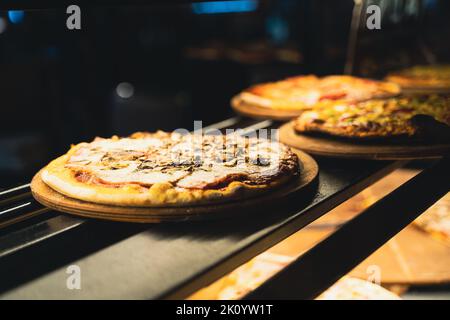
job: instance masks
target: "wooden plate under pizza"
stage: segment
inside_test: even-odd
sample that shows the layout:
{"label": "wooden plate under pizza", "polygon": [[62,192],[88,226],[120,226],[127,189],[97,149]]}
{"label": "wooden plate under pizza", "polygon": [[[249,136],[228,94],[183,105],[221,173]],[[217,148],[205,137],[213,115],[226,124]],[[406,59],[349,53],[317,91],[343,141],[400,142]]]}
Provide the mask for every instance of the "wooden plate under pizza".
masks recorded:
{"label": "wooden plate under pizza", "polygon": [[441,143],[432,144],[426,143],[397,143],[393,144],[388,142],[371,142],[367,143],[361,142],[356,142],[349,139],[342,139],[331,137],[324,135],[312,135],[300,134],[295,132],[292,121],[280,127],[279,132],[279,138],[281,142],[295,148],[299,148],[308,153],[321,156],[342,158],[357,159],[388,160],[408,160],[417,159],[438,158],[450,154],[450,143],[445,144]]}
{"label": "wooden plate under pizza", "polygon": [[43,181],[42,174],[45,168],[38,172],[34,177],[31,184],[31,191],[36,200],[49,208],[67,213],[85,217],[128,222],[153,223],[168,221],[178,221],[208,219],[235,216],[239,213],[243,213],[259,206],[273,203],[277,200],[300,192],[306,194],[312,191],[310,187],[314,187],[314,182],[318,174],[318,165],[310,156],[300,150],[292,150],[298,160],[298,174],[278,186],[255,193],[248,197],[239,199],[231,198],[226,199],[222,202],[214,202],[196,205],[162,206],[145,207],[141,206],[127,206],[104,204],[80,200],[63,194],[53,189]]}

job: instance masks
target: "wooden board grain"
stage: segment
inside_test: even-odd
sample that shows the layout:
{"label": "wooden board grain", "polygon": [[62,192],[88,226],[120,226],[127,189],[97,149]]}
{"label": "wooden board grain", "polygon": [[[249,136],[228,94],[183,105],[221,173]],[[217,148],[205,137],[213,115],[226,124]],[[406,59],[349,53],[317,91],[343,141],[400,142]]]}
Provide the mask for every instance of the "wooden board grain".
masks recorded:
{"label": "wooden board grain", "polygon": [[251,118],[260,119],[267,119],[283,121],[290,120],[299,116],[304,110],[290,110],[276,109],[260,107],[242,102],[238,97],[234,97],[231,101],[231,105],[234,111],[240,114]]}
{"label": "wooden board grain", "polygon": [[[423,231],[413,223],[400,232],[349,273],[349,275],[366,280],[371,276],[379,276],[380,281],[386,286],[395,286],[399,285],[403,288],[410,285],[428,285],[450,283],[450,242],[437,239],[428,233]],[[358,216],[361,212],[381,198],[385,196],[417,174],[417,170],[407,169],[399,169],[389,175],[329,212],[292,236],[284,241],[271,248],[271,252],[295,257],[302,253],[307,251],[329,236],[343,224]],[[440,210],[435,205],[424,212],[422,216],[429,214],[429,210]],[[403,213],[400,209],[391,212],[392,216],[398,216]],[[341,250],[352,250],[351,246]],[[445,197],[438,202],[446,201]]]}
{"label": "wooden board grain", "polygon": [[257,197],[217,204],[192,206],[186,207],[127,207],[97,204],[71,198],[64,195],[54,190],[45,184],[41,178],[41,172],[38,172],[34,177],[31,184],[32,193],[35,199],[42,204],[52,209],[68,213],[85,217],[127,222],[150,223],[157,223],[167,221],[178,221],[208,219],[234,215],[255,206],[263,206],[294,193],[305,191],[310,184],[314,182],[318,174],[318,165],[310,156],[298,150],[293,150],[299,158],[299,162],[301,169],[299,176],[291,182],[277,189]]}
{"label": "wooden board grain", "polygon": [[426,285],[450,283],[450,246],[436,240],[426,233],[413,226],[408,226],[395,237],[390,240],[382,247],[370,256],[362,263],[353,270],[350,275],[361,278],[367,278],[370,274],[370,270],[374,270],[374,266],[380,271],[381,283],[386,284],[419,285]]}
{"label": "wooden board grain", "polygon": [[292,122],[290,122],[281,126],[279,130],[279,138],[281,142],[295,148],[298,148],[308,153],[329,157],[348,158],[361,159],[384,160],[402,160],[417,159],[438,158],[450,154],[450,144],[428,144],[422,143],[400,144],[398,143],[392,144],[381,142],[377,143],[373,142],[368,143],[334,138],[323,136],[311,136],[299,134],[295,132]]}
{"label": "wooden board grain", "polygon": [[[426,233],[418,229],[414,226],[410,225],[402,231],[371,255],[347,275],[365,280],[377,275],[383,285],[428,285],[450,283],[450,246],[436,240]],[[295,257],[308,250],[334,232],[337,227],[332,227],[324,228],[317,226],[313,223],[296,234],[286,241],[277,245],[271,252]],[[343,250],[351,250],[351,248],[343,248]]]}

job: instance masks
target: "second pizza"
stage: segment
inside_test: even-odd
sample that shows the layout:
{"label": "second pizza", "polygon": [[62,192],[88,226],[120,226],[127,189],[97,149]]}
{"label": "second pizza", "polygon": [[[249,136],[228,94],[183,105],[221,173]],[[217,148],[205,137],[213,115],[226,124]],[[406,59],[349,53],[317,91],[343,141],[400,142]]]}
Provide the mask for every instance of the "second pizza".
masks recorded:
{"label": "second pizza", "polygon": [[232,104],[235,109],[244,106],[264,109],[285,110],[303,110],[311,108],[323,101],[328,101],[343,100],[349,102],[358,102],[376,98],[386,98],[395,96],[400,93],[400,89],[399,85],[393,83],[344,75],[334,75],[322,77],[318,77],[314,75],[303,75],[285,79],[280,81],[255,85],[243,91],[232,99]]}
{"label": "second pizza", "polygon": [[387,99],[373,99],[365,102],[351,103],[344,101],[329,101],[318,104],[310,110],[304,111],[294,122],[294,128],[297,133],[322,133],[327,135],[348,138],[366,139],[371,138],[383,138],[432,139],[445,140],[449,138],[450,122],[450,95],[415,95],[398,97]]}

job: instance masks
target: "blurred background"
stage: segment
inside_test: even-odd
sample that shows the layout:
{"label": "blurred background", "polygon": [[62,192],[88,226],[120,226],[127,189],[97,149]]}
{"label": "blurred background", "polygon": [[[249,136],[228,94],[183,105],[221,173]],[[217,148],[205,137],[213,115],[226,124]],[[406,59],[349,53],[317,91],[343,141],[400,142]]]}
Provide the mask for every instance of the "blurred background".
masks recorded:
{"label": "blurred background", "polygon": [[170,130],[181,127],[192,129],[193,120],[201,120],[207,125],[233,116],[228,102],[233,95],[252,84],[298,74],[313,73],[321,75],[348,72],[358,75],[377,78],[383,77],[388,71],[420,63],[444,63],[450,61],[450,2],[443,0],[399,0],[355,1],[363,4],[362,13],[365,17],[364,5],[378,4],[382,11],[381,30],[367,30],[364,20],[351,31],[352,17],[356,11],[352,0],[232,0],[143,6],[81,7],[81,30],[67,30],[66,25],[67,14],[64,9],[26,10],[0,10],[0,189],[29,180],[36,171],[54,157],[65,152],[71,144],[92,139],[96,136],[126,135],[139,130]]}

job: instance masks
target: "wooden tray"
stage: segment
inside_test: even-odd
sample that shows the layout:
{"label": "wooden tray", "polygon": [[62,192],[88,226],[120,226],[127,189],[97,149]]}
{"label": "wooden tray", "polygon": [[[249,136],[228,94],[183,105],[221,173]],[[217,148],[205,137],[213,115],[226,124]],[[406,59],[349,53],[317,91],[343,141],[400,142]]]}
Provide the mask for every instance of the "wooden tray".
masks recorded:
{"label": "wooden tray", "polygon": [[[351,271],[348,275],[365,280],[368,280],[374,270],[379,270],[381,283],[384,285],[429,285],[450,283],[450,246],[435,239],[414,226],[410,225],[403,230],[371,255]],[[291,237],[288,242],[280,243],[269,252],[296,257],[299,253],[308,250],[315,245],[327,237],[335,228],[331,227],[325,228],[314,228],[312,224]],[[350,248],[340,248],[343,250],[352,250],[351,246]],[[393,212],[393,214],[397,214],[401,212]]]}
{"label": "wooden tray", "polygon": [[283,121],[290,120],[299,116],[304,110],[291,110],[275,109],[260,107],[253,105],[244,103],[240,101],[238,97],[234,97],[231,101],[231,105],[235,112],[242,115],[253,118],[258,119],[267,119]]}
{"label": "wooden tray", "polygon": [[280,127],[279,132],[279,138],[281,142],[286,144],[295,148],[299,148],[306,152],[317,155],[332,157],[389,160],[399,160],[432,158],[436,158],[450,154],[450,144],[399,144],[373,143],[355,142],[325,137],[315,136],[309,136],[296,133],[291,122]]}
{"label": "wooden tray", "polygon": [[208,219],[235,215],[252,207],[265,205],[296,192],[306,192],[306,186],[310,185],[315,179],[318,173],[318,165],[311,157],[303,152],[296,150],[292,150],[298,155],[301,168],[301,172],[297,179],[280,188],[264,194],[260,196],[227,203],[184,207],[127,207],[98,204],[88,202],[68,197],[54,190],[45,184],[41,178],[41,171],[36,174],[31,183],[31,190],[35,199],[42,204],[52,209],[80,216],[94,218],[126,222],[155,223],[167,221],[178,221]]}
{"label": "wooden tray", "polygon": [[[373,274],[374,270],[379,270],[382,284],[390,286],[427,285],[450,283],[450,242],[434,238],[411,223],[351,271],[349,275],[366,280]],[[421,170],[401,169],[395,171],[357,195],[335,208],[306,227],[269,250],[274,253],[296,257],[301,253],[308,250],[326,238],[343,224],[356,217],[376,200],[384,196],[417,174]],[[392,215],[402,215],[402,210],[393,210]],[[433,208],[423,212],[424,216]],[[341,250],[352,250],[351,246]]]}
{"label": "wooden tray", "polygon": [[389,241],[353,270],[350,275],[361,278],[366,278],[370,275],[366,272],[374,265],[378,266],[381,273],[381,282],[385,284],[424,285],[441,284],[450,282],[450,246],[436,240],[431,236],[415,227],[410,225]]}

